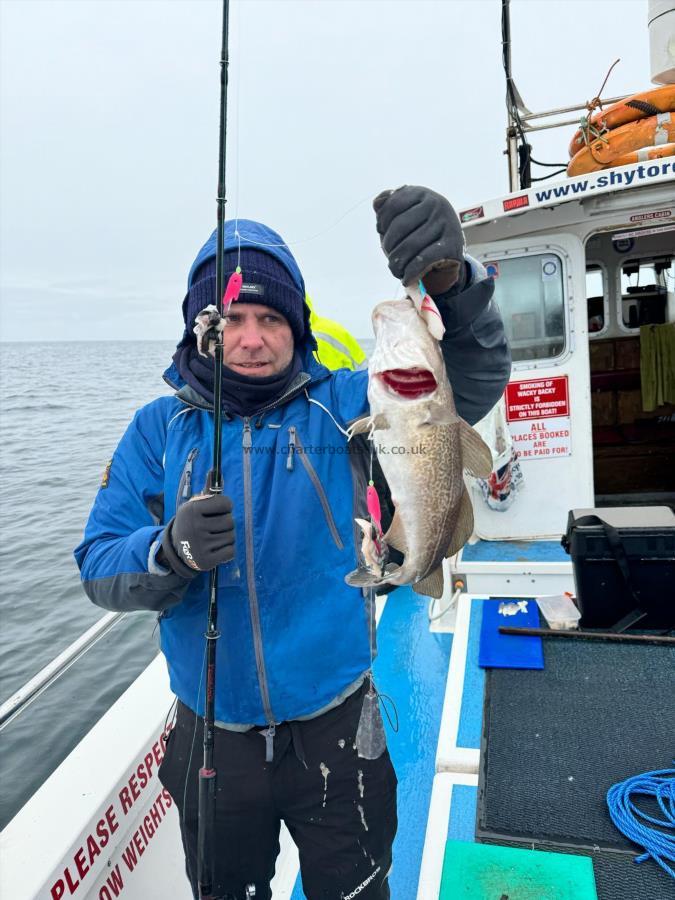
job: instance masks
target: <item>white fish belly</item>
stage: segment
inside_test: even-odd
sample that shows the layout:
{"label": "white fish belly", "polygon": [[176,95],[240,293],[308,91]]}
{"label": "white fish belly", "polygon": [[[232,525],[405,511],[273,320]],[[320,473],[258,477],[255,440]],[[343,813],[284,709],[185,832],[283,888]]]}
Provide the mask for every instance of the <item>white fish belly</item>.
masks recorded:
{"label": "white fish belly", "polygon": [[418,580],[433,571],[442,560],[449,545],[456,522],[463,490],[462,465],[458,426],[411,426],[405,423],[392,423],[389,429],[376,431],[374,436],[379,460],[390,489],[397,513],[402,521],[406,539],[406,554],[404,563],[394,580],[399,583],[408,583]]}

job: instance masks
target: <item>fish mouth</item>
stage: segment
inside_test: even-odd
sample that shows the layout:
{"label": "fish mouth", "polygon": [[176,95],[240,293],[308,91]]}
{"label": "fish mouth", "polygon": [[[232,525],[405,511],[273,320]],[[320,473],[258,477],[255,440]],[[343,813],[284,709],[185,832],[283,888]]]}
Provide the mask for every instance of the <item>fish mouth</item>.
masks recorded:
{"label": "fish mouth", "polygon": [[405,399],[415,399],[433,393],[438,385],[436,380],[431,371],[417,367],[403,369],[392,369],[380,372],[377,376],[389,391]]}

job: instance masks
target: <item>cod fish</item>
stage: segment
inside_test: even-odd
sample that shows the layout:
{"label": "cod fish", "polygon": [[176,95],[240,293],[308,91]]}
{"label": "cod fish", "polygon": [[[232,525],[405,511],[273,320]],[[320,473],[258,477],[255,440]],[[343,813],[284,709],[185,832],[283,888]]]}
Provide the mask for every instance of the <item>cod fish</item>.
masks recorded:
{"label": "cod fish", "polygon": [[488,478],[492,469],[492,454],[475,430],[457,415],[452,389],[448,380],[440,346],[412,299],[408,298],[380,303],[372,313],[376,345],[369,363],[368,397],[371,414],[351,425],[350,434],[369,433],[391,493],[395,511],[391,525],[384,537],[384,543],[404,553],[403,564],[382,566],[382,547],[369,522],[356,519],[363,532],[362,553],[366,564],[345,576],[348,585],[371,588],[384,583],[398,585],[411,584],[416,592],[437,598],[443,594],[442,560],[460,550],[473,531],[473,507],[462,476],[464,470],[477,477]]}

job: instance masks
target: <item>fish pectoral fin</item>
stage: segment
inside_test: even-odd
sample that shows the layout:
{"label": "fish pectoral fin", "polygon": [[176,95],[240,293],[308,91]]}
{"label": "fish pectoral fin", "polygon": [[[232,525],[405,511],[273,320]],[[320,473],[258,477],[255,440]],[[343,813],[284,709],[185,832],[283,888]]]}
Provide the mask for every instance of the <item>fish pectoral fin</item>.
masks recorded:
{"label": "fish pectoral fin", "polygon": [[364,567],[359,567],[346,575],[344,580],[349,585],[353,587],[366,587],[376,584],[379,580],[377,576],[373,574],[370,570]]}
{"label": "fish pectoral fin", "polygon": [[407,542],[402,518],[398,510],[396,510],[389,528],[384,536],[384,540],[388,546],[405,554],[407,551]]}
{"label": "fish pectoral fin", "polygon": [[459,418],[455,412],[445,407],[434,406],[429,408],[419,422],[420,426],[433,426],[438,427],[456,424]]}
{"label": "fish pectoral fin", "polygon": [[365,416],[353,422],[347,429],[348,439],[360,434],[371,434],[376,430],[385,430],[389,428],[389,422],[384,414],[379,413],[374,416]]}
{"label": "fish pectoral fin", "polygon": [[416,593],[431,597],[437,599],[441,598],[443,594],[444,582],[442,566],[438,566],[434,571],[419,581],[412,585],[413,589]]}
{"label": "fish pectoral fin", "polygon": [[371,428],[371,417],[367,416],[353,422],[350,426],[349,424],[347,431],[349,439],[357,435],[369,432]]}
{"label": "fish pectoral fin", "polygon": [[446,558],[450,557],[457,553],[465,544],[473,532],[474,522],[473,509],[469,493],[465,486],[460,502],[460,507],[455,527],[450,544],[445,554]]}
{"label": "fish pectoral fin", "polygon": [[344,579],[347,584],[353,587],[365,588],[378,586],[387,583],[388,579],[394,574],[399,567],[394,564],[387,564],[384,576],[380,576],[373,573],[368,569],[364,567],[360,567],[347,574]]}
{"label": "fish pectoral fin", "polygon": [[477,432],[470,425],[460,418],[460,436],[462,451],[462,458],[463,468],[475,477],[487,479],[492,471],[492,455],[488,447]]}

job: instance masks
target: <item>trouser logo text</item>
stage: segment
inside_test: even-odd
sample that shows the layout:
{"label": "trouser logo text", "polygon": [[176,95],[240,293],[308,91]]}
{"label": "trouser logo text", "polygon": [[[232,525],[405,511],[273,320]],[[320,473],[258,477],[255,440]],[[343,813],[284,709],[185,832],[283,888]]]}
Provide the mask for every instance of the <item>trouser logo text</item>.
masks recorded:
{"label": "trouser logo text", "polygon": [[350,894],[344,895],[343,900],[352,900],[360,894],[374,879],[381,869],[379,865],[370,876],[363,882],[356,887]]}

